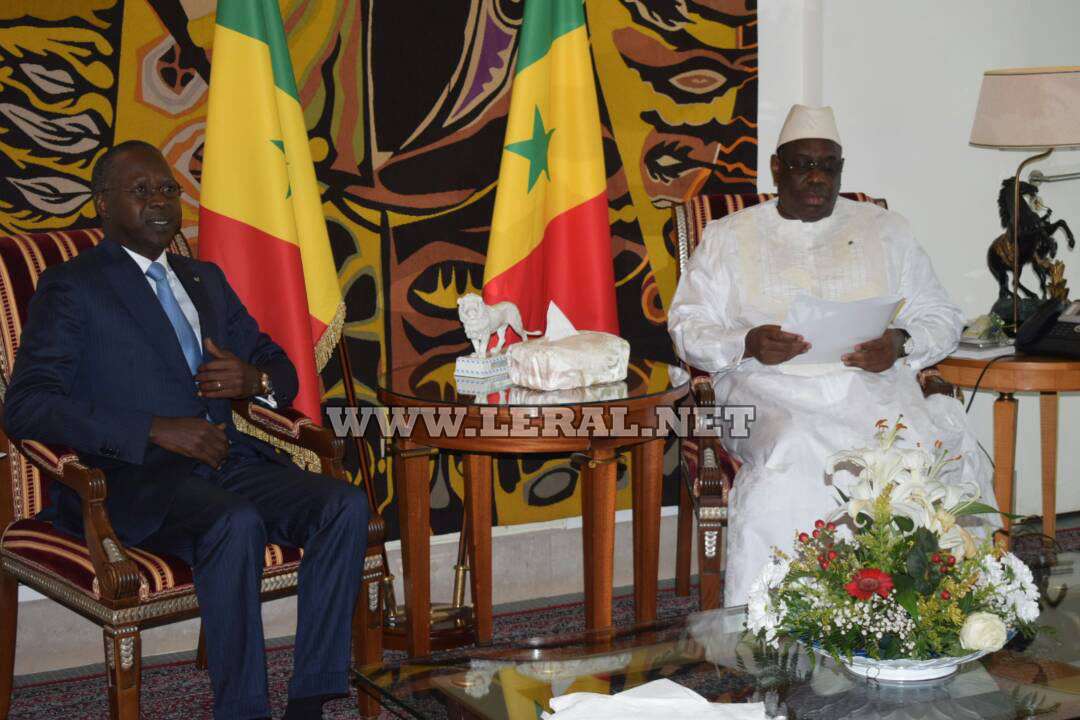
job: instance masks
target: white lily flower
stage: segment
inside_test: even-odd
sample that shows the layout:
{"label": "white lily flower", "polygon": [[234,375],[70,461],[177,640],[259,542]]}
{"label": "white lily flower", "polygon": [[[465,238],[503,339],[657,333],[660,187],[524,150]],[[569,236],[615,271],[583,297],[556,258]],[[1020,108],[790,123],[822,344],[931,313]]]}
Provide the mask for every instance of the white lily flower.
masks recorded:
{"label": "white lily flower", "polygon": [[924,498],[912,495],[900,500],[891,500],[890,509],[894,517],[898,516],[910,519],[914,526],[912,531],[921,527],[930,528],[933,522],[934,512],[933,505]]}
{"label": "white lily flower", "polygon": [[956,557],[957,562],[963,561],[965,557],[974,556],[977,552],[977,544],[973,535],[967,530],[961,526],[953,524],[943,532],[939,532],[939,546]]}
{"label": "white lily flower", "polygon": [[944,482],[936,478],[930,485],[930,497],[932,501],[940,502],[943,507],[951,512],[955,512],[968,503],[978,500],[982,494],[978,486],[974,481],[959,480],[952,482]]}

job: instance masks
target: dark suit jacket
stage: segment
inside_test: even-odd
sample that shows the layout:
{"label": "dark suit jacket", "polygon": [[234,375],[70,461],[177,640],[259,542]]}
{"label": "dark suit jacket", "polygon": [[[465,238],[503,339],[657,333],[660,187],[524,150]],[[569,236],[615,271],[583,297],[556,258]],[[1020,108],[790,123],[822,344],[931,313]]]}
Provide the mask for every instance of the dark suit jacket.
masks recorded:
{"label": "dark suit jacket", "polygon": [[[260,455],[275,463],[289,462],[267,445],[238,432],[232,424],[230,401],[200,399],[172,325],[138,266],[119,244],[105,238],[100,245],[45,271],[30,305],[5,403],[5,424],[8,435],[72,447],[86,463],[105,469],[108,482],[106,505],[115,530],[123,543],[136,544],[160,526],[177,482],[194,473],[210,477],[213,470],[200,462],[164,450],[148,441],[152,416],[208,417],[213,423],[226,423],[232,454]],[[168,259],[199,313],[202,335],[270,375],[278,406],[287,406],[296,395],[298,384],[295,369],[282,348],[260,331],[216,265],[170,254]],[[42,514],[71,530],[81,529],[80,503],[73,490],[55,486],[50,490],[55,507]]]}

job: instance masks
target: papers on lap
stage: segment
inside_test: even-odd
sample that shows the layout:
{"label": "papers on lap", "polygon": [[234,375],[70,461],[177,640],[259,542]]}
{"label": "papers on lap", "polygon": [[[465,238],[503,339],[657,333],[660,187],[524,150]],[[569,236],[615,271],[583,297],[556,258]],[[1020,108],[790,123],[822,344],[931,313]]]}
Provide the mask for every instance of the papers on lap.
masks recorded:
{"label": "papers on lap", "polygon": [[850,302],[839,302],[820,299],[805,295],[799,295],[794,299],[782,327],[783,331],[800,334],[812,345],[809,351],[790,360],[790,364],[839,363],[842,355],[852,351],[857,344],[878,338],[882,335],[899,310],[904,299],[896,296],[883,296]]}

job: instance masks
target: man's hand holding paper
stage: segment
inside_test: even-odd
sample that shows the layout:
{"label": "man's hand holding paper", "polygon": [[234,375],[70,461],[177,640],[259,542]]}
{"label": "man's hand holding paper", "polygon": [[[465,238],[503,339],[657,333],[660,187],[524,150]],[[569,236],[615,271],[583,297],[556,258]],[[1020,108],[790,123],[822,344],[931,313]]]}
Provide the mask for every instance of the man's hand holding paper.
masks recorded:
{"label": "man's hand holding paper", "polygon": [[795,357],[810,350],[810,344],[800,335],[783,331],[779,325],[763,325],[751,329],[747,334],[745,340],[745,355],[756,359],[764,365],[773,365],[789,361]]}
{"label": "man's hand holding paper", "polygon": [[901,350],[905,341],[903,333],[895,329],[887,329],[879,338],[856,345],[853,352],[843,355],[841,359],[845,365],[862,369],[871,372],[882,372],[890,368],[901,355]]}
{"label": "man's hand holding paper", "polygon": [[842,362],[846,365],[878,373],[891,366],[896,357],[894,339],[887,329],[903,302],[902,297],[884,296],[849,302],[837,302],[800,295],[792,303],[782,328],[784,332],[800,336],[811,346],[808,350],[791,358],[791,364],[834,363]]}

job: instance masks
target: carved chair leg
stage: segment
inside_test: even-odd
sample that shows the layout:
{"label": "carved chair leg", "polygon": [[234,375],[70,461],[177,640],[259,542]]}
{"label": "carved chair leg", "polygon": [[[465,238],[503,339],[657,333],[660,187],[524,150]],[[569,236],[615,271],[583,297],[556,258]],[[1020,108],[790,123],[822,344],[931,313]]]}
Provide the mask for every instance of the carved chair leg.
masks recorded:
{"label": "carved chair leg", "polygon": [[18,582],[13,576],[0,571],[0,718],[8,718],[11,701],[17,626],[18,604]]}
{"label": "carved chair leg", "polygon": [[141,669],[141,640],[139,628],[135,625],[118,628],[103,628],[110,713],[111,720],[139,720]]}
{"label": "carved chair leg", "polygon": [[[382,578],[381,573],[373,576],[366,576],[362,584],[353,617],[352,642],[354,664],[358,667],[382,661],[382,600],[381,596]],[[376,699],[363,689],[357,688],[359,716],[363,718],[374,718],[380,714],[380,706]]]}
{"label": "carved chair leg", "polygon": [[682,477],[679,484],[680,488],[677,522],[676,551],[675,594],[683,597],[689,595],[690,589],[690,572],[693,537],[693,505],[688,486],[688,478]]}
{"label": "carved chair leg", "polygon": [[721,586],[722,573],[721,568],[721,530],[722,526],[718,523],[699,520],[698,525],[699,604],[701,610],[718,608],[723,605]]}
{"label": "carved chair leg", "polygon": [[200,624],[200,629],[195,662],[195,667],[201,671],[206,671],[208,667],[207,661],[205,639],[205,628]]}

